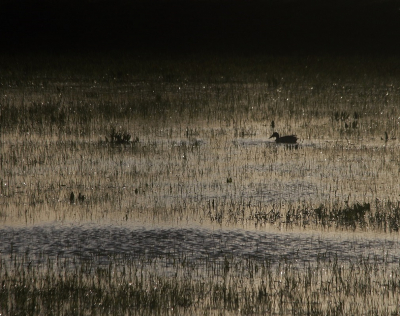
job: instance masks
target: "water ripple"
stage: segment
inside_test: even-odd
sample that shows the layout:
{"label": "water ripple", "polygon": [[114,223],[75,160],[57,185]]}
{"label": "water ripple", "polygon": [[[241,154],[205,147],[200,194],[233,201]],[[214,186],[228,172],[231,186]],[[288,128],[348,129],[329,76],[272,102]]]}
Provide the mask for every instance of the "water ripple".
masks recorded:
{"label": "water ripple", "polygon": [[400,263],[399,240],[392,238],[382,238],[352,235],[341,236],[321,233],[271,232],[256,231],[195,228],[132,228],[113,226],[98,226],[90,225],[74,226],[47,225],[41,226],[18,228],[0,228],[0,253],[3,258],[7,255],[27,255],[31,257],[58,256],[82,259],[96,257],[106,264],[110,257],[117,255],[121,255],[134,258],[155,258],[168,256],[173,257],[185,257],[191,260],[223,260],[226,256],[230,257],[251,258],[257,260],[268,260],[274,263],[284,258],[296,261],[300,264],[313,263],[322,257],[327,258],[336,258],[342,261],[355,261],[362,257],[367,257],[389,264],[396,264]]}

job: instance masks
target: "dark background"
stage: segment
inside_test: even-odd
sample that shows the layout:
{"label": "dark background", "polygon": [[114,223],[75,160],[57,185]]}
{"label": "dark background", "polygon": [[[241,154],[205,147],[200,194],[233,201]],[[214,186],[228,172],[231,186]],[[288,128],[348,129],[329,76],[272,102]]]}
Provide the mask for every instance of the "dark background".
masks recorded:
{"label": "dark background", "polygon": [[313,1],[308,0],[283,1],[261,0],[173,0],[169,1],[85,0],[80,1],[6,0],[0,7],[0,38],[3,51],[16,52],[44,51],[49,52],[81,51],[138,50],[160,53],[166,52],[179,53],[212,51],[249,53],[254,52],[278,54],[307,53],[349,53],[396,54],[400,52],[400,1],[345,1],[327,0]]}

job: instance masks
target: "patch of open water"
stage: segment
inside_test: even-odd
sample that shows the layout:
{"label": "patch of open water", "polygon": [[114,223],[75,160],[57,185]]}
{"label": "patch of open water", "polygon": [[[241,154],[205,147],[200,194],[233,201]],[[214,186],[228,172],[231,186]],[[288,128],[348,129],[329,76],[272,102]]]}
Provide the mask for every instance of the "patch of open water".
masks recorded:
{"label": "patch of open water", "polygon": [[397,235],[369,235],[365,233],[345,234],[336,233],[306,232],[251,231],[242,229],[215,229],[200,227],[181,228],[177,227],[130,227],[109,225],[104,227],[91,224],[74,225],[47,224],[33,227],[6,227],[0,228],[0,255],[3,259],[12,254],[17,255],[27,255],[31,258],[57,257],[59,256],[80,259],[97,258],[99,264],[107,264],[112,256],[119,255],[133,259],[137,258],[184,257],[192,261],[213,260],[217,261],[222,260],[226,257],[249,258],[262,261],[267,260],[274,264],[285,258],[297,263],[299,267],[315,263],[320,258],[336,258],[340,261],[355,262],[362,257],[368,257],[376,261],[392,265],[398,265],[400,261],[400,241]]}

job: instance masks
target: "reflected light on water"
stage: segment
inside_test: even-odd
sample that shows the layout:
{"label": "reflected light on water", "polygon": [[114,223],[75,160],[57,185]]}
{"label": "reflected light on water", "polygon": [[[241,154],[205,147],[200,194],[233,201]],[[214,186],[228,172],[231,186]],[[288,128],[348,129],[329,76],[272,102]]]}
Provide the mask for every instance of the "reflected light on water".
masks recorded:
{"label": "reflected light on water", "polygon": [[134,258],[184,257],[189,260],[200,261],[207,259],[219,261],[226,257],[249,258],[260,261],[267,260],[273,264],[282,259],[286,259],[296,262],[300,266],[316,263],[320,258],[336,260],[347,262],[355,262],[360,258],[365,257],[389,264],[398,264],[400,257],[398,251],[400,243],[397,237],[360,234],[348,234],[308,232],[272,232],[252,231],[237,229],[232,230],[224,229],[161,227],[135,227],[99,226],[87,224],[78,226],[72,225],[50,225],[16,228],[1,228],[0,233],[0,251],[3,258],[9,255],[28,255],[32,258],[49,257],[67,257],[81,259],[98,258],[100,264],[108,264],[109,258],[118,255]]}

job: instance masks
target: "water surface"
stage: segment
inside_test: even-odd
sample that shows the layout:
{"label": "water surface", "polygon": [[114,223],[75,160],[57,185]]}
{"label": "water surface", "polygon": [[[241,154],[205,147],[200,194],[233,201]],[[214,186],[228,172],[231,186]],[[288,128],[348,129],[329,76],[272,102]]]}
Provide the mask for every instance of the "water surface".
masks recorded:
{"label": "water surface", "polygon": [[283,259],[288,259],[302,266],[316,263],[320,258],[331,259],[337,259],[342,262],[355,262],[362,257],[367,257],[376,261],[388,264],[400,264],[400,242],[397,236],[383,235],[369,235],[364,233],[348,234],[312,232],[301,232],[253,231],[238,229],[217,229],[194,227],[185,228],[173,227],[145,227],[99,226],[91,224],[79,225],[71,225],[47,224],[33,227],[6,227],[0,229],[0,252],[3,259],[10,255],[27,255],[32,258],[58,257],[66,257],[80,259],[97,258],[99,264],[108,264],[109,260],[115,255],[133,258],[158,258],[163,257],[180,258],[185,257],[190,261],[222,260],[226,257],[249,258],[261,261],[267,260],[274,264]]}

